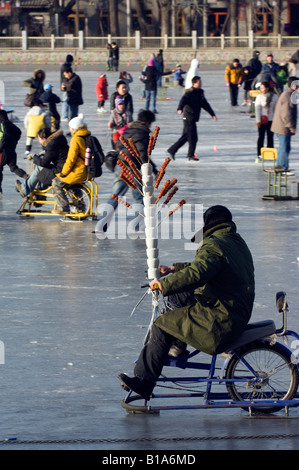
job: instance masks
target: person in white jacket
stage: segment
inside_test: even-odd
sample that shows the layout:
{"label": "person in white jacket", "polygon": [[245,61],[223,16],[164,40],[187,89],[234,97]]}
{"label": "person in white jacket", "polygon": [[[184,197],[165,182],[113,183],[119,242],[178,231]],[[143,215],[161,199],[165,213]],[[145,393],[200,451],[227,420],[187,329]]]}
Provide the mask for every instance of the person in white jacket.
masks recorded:
{"label": "person in white jacket", "polygon": [[200,64],[198,60],[196,59],[192,59],[189,70],[188,71],[186,77],[185,84],[185,88],[186,90],[191,88],[192,86],[192,78],[195,76],[199,76],[199,68]]}
{"label": "person in white jacket", "polygon": [[25,116],[24,121],[24,125],[26,129],[26,149],[25,153],[27,156],[30,152],[32,147],[32,143],[33,139],[37,137],[39,130],[43,128],[47,128],[51,129],[51,119],[49,114],[44,110],[42,102],[38,99],[34,104],[29,110]]}
{"label": "person in white jacket", "polygon": [[260,86],[260,94],[256,96],[255,104],[255,108],[256,124],[258,128],[257,153],[257,158],[261,158],[261,149],[264,145],[265,135],[267,135],[267,148],[273,148],[274,144],[274,134],[271,130],[271,126],[274,114],[275,107],[278,99],[277,94],[271,90],[269,82],[262,82]]}

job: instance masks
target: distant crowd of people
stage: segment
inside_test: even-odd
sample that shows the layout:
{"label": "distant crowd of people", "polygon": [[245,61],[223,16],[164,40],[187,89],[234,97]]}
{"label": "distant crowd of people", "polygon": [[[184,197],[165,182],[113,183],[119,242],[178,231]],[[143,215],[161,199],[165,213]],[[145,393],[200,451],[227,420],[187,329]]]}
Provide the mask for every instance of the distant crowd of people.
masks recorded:
{"label": "distant crowd of people", "polygon": [[[78,74],[73,71],[74,57],[68,54],[60,70],[60,97],[53,92],[53,86],[49,83],[45,83],[45,72],[41,69],[35,70],[30,78],[22,82],[23,86],[29,88],[24,104],[29,107],[24,120],[26,132],[26,155],[31,154],[33,141],[36,137],[45,150],[46,157],[34,157],[34,171],[31,176],[17,166],[16,146],[21,134],[9,120],[6,113],[2,110],[0,116],[0,151],[2,147],[0,163],[0,191],[3,168],[6,163],[24,182],[16,181],[16,188],[23,197],[27,196],[34,187],[49,186],[55,176],[54,190],[57,194],[58,207],[61,212],[66,212],[69,206],[61,200],[60,184],[57,178],[68,184],[86,176],[82,167],[75,179],[68,177],[77,158],[83,158],[86,146],[84,139],[78,139],[75,154],[69,147],[60,127],[61,121],[68,122],[71,141],[75,141],[80,133],[90,133],[79,110],[83,103],[82,82]],[[143,112],[139,113],[136,122],[133,118],[134,110],[130,86],[134,79],[129,72],[121,71],[113,92],[109,96],[107,74],[100,72],[95,88],[98,113],[109,113],[108,128],[111,132],[111,147],[115,152],[123,148],[120,138],[123,134],[136,137],[141,128],[145,129],[148,140],[150,131],[150,125],[155,121],[157,92],[163,76],[174,74],[174,82],[179,86],[185,88],[177,107],[178,114],[182,115],[183,128],[181,137],[167,149],[171,159],[175,160],[175,155],[184,144],[188,143],[187,160],[199,161],[195,151],[198,138],[196,131],[202,108],[217,122],[216,114],[205,97],[199,72],[200,65],[198,59],[192,59],[188,71],[184,71],[179,63],[174,70],[165,70],[162,49],[149,58],[139,78],[144,85],[145,106]],[[254,100],[256,122],[258,130],[257,149],[257,157],[261,158],[261,149],[267,136],[267,147],[274,147],[274,133],[278,136],[279,144],[277,168],[288,172],[291,138],[296,132],[296,117],[297,109],[290,98],[292,92],[298,88],[295,74],[299,58],[299,49],[292,57],[288,64],[279,65],[274,59],[272,54],[268,53],[266,63],[262,64],[259,51],[254,51],[252,58],[243,67],[238,59],[234,59],[225,69],[225,80],[229,89],[231,106],[238,106],[238,94],[240,87],[244,87],[244,97],[242,105],[250,104]],[[119,61],[119,50],[116,43],[107,44],[108,55],[107,70],[118,71]],[[121,192],[125,190],[119,179],[119,175],[115,174],[115,185]],[[65,166],[66,159],[71,159],[72,165]],[[56,108],[61,103],[61,116]],[[52,151],[55,146],[59,144],[59,151]],[[107,101],[110,109],[104,109]]]}
{"label": "distant crowd of people", "polygon": [[243,106],[251,105],[254,100],[255,119],[258,130],[257,149],[257,159],[262,159],[261,150],[264,146],[265,136],[267,136],[267,148],[274,148],[274,134],[276,134],[279,142],[276,170],[284,172],[289,176],[294,176],[293,172],[289,170],[289,157],[291,149],[291,137],[296,133],[297,111],[297,106],[292,99],[292,95],[298,88],[299,80],[296,76],[296,68],[299,62],[299,49],[294,53],[288,63],[279,64],[275,61],[272,53],[269,53],[266,58],[266,63],[262,64],[260,58],[260,52],[255,50],[253,56],[245,66],[242,66],[238,58],[234,59],[225,69],[225,81],[229,89],[231,106],[233,107],[238,106],[238,96],[239,88],[243,86],[244,92]]}

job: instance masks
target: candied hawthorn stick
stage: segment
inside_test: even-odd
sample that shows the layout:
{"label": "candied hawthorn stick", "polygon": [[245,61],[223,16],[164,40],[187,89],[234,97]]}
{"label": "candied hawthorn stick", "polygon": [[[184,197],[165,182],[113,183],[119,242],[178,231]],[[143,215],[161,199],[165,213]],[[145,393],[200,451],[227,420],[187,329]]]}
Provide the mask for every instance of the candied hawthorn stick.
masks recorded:
{"label": "candied hawthorn stick", "polygon": [[136,156],[138,159],[140,156],[140,154],[132,138],[129,138],[128,141]]}
{"label": "candied hawthorn stick", "polygon": [[124,205],[128,208],[132,209],[132,206],[126,201],[120,198],[114,194],[112,194],[112,198],[118,202]]}
{"label": "candied hawthorn stick", "polygon": [[169,217],[173,215],[173,213],[181,207],[186,203],[186,200],[181,200],[180,203],[177,204],[168,214]]}
{"label": "candied hawthorn stick", "polygon": [[[117,202],[122,204],[126,206],[127,208],[132,209],[134,210],[133,206],[126,201],[118,197],[117,195],[113,194],[112,193],[112,198],[117,201]],[[145,217],[141,212],[137,211],[140,216]]]}
{"label": "candied hawthorn stick", "polygon": [[178,188],[176,185],[169,194],[167,198],[164,203],[165,205],[169,203],[172,198],[178,190]]}
{"label": "candied hawthorn stick", "polygon": [[117,160],[117,163],[128,176],[133,179],[135,178],[134,174],[129,170],[123,161],[119,160]]}
{"label": "candied hawthorn stick", "polygon": [[[132,139],[130,138],[128,142],[123,136],[120,136],[120,140],[127,149],[132,157],[135,158],[137,158],[142,165],[142,163],[139,153],[137,150],[135,145]],[[135,151],[136,149],[136,153]]]}
{"label": "candied hawthorn stick", "polygon": [[138,169],[135,164],[125,153],[126,152],[120,151],[120,154],[122,157],[129,165],[138,179],[140,179],[140,175],[141,175],[140,171]]}
{"label": "candied hawthorn stick", "polygon": [[149,139],[148,150],[148,156],[150,156],[154,147],[154,137],[152,136],[151,135]]}
{"label": "candied hawthorn stick", "polygon": [[169,181],[168,179],[165,183],[158,196],[156,199],[156,202],[167,193],[168,189],[168,187],[171,183],[170,179]]}
{"label": "candied hawthorn stick", "polygon": [[170,211],[169,212],[167,216],[165,217],[164,218],[164,219],[160,221],[158,225],[160,225],[164,220],[173,215],[174,212],[176,211],[186,203],[186,200],[181,200],[180,203],[179,203]]}
{"label": "candied hawthorn stick", "polygon": [[163,167],[164,171],[170,162],[172,160],[168,157],[167,156],[164,162],[161,167],[162,169]]}
{"label": "candied hawthorn stick", "polygon": [[162,170],[160,169],[157,175],[157,177],[155,183],[154,188],[157,189],[161,181],[165,174],[165,170],[163,168]]}
{"label": "candied hawthorn stick", "polygon": [[137,187],[133,180],[126,174],[124,170],[123,169],[120,175],[120,178],[133,189],[137,189]]}

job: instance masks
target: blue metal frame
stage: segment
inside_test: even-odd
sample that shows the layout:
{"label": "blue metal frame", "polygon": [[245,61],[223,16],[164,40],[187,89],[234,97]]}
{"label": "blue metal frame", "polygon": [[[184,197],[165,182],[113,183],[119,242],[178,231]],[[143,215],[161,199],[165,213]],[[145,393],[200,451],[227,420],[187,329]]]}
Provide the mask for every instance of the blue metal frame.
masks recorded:
{"label": "blue metal frame", "polygon": [[[203,398],[203,404],[181,405],[177,405],[173,406],[169,405],[152,405],[145,401],[143,406],[130,405],[137,400],[144,400],[138,395],[133,395],[131,390],[122,402],[122,406],[129,412],[145,412],[154,413],[163,410],[196,409],[219,408],[245,408],[247,409],[261,407],[277,407],[286,409],[299,406],[299,395],[298,391],[292,400],[271,400],[233,401],[227,393],[220,392],[216,393],[212,393],[212,385],[216,384],[221,385],[231,382],[243,382],[247,380],[246,378],[234,379],[226,379],[222,377],[228,361],[232,355],[238,356],[238,350],[232,350],[229,357],[224,358],[220,376],[215,377],[217,355],[213,355],[209,364],[198,362],[188,362],[189,359],[199,354],[201,351],[195,350],[190,354],[181,357],[175,358],[169,356],[165,362],[165,366],[208,371],[206,377],[166,377],[162,376],[158,379],[157,384],[173,382],[171,383],[181,382],[182,383],[194,382],[207,384],[205,391],[199,392],[165,394],[153,393],[153,399],[168,398]],[[299,340],[299,336],[295,331],[288,330],[284,332],[284,337],[291,336]],[[277,343],[281,348],[291,354],[291,350],[281,343]],[[242,358],[242,361],[250,371],[250,367]],[[248,377],[252,381],[254,377]],[[297,359],[297,368],[299,363]],[[261,379],[256,377],[257,381]]]}

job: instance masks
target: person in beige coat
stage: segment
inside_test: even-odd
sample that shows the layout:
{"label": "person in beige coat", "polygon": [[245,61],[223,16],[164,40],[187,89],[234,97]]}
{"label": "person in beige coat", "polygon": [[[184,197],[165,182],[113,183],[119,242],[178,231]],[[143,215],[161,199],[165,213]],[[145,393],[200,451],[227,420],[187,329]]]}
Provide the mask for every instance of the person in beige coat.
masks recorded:
{"label": "person in beige coat", "polygon": [[296,77],[290,77],[288,81],[288,87],[279,97],[275,110],[271,128],[271,131],[278,135],[279,145],[277,161],[277,168],[288,171],[289,167],[289,156],[291,149],[291,137],[296,134],[297,116],[297,99],[299,84],[299,79]]}

